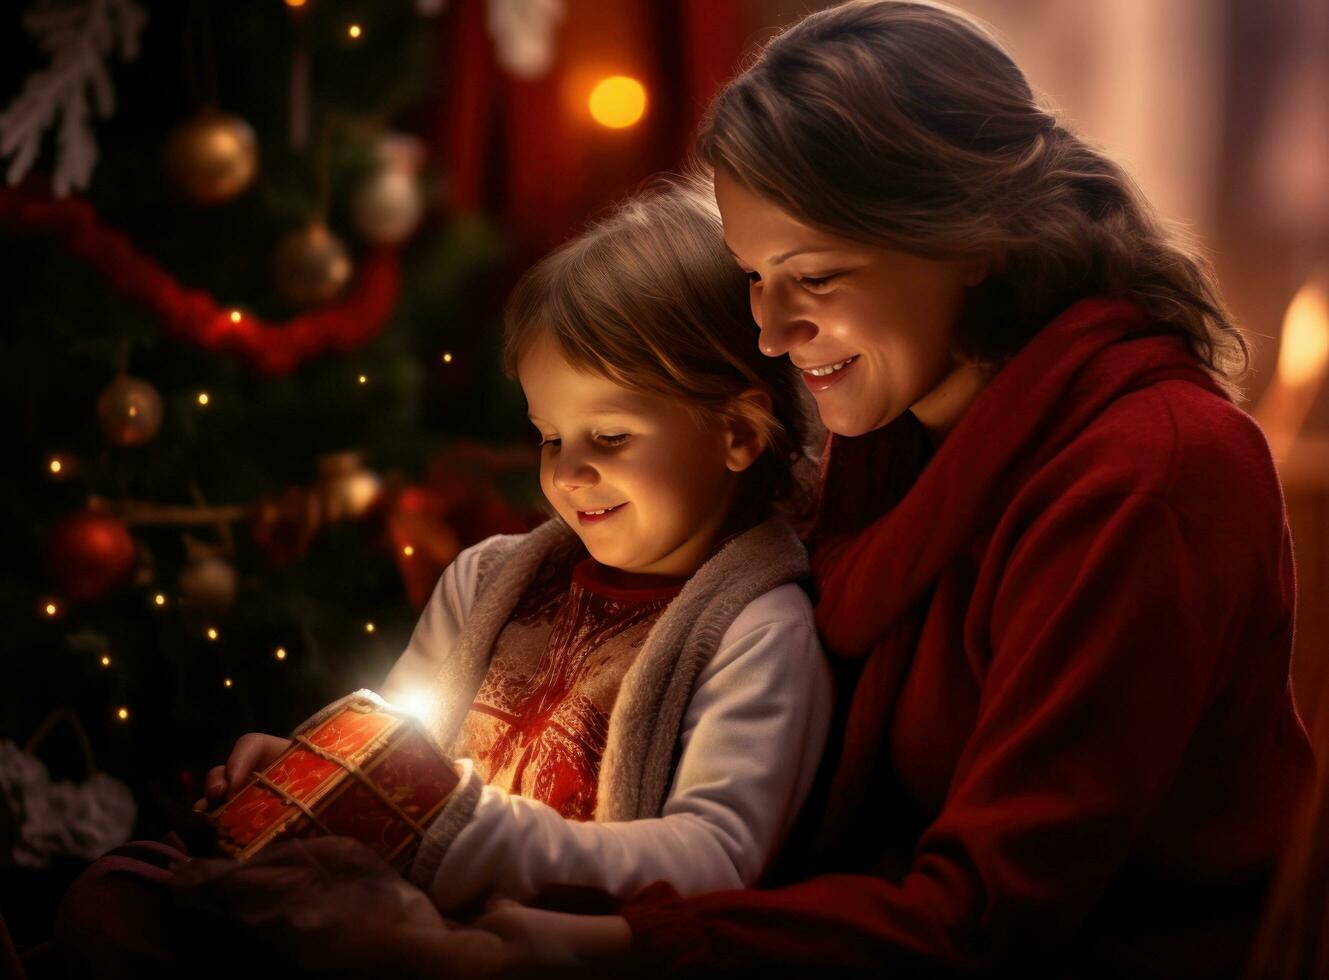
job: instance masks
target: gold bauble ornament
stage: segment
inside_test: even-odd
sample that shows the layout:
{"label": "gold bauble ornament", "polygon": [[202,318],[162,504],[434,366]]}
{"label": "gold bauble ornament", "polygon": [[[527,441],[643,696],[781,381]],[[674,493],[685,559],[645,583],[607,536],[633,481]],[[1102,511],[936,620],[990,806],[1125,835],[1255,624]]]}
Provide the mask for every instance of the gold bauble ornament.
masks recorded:
{"label": "gold bauble ornament", "polygon": [[347,451],[323,456],[318,463],[318,490],[323,520],[329,522],[358,519],[364,516],[378,500],[383,488],[383,479],[363,465],[363,452]]}
{"label": "gold bauble ornament", "polygon": [[273,257],[273,273],[274,285],[281,296],[293,305],[303,307],[319,305],[333,299],[350,279],[352,272],[351,260],[342,242],[319,221],[285,234],[279,241]]}
{"label": "gold bauble ornament", "polygon": [[184,605],[193,612],[220,614],[229,611],[236,601],[238,589],[238,576],[235,568],[219,551],[186,538],[188,558],[179,578],[178,586]]}
{"label": "gold bauble ornament", "polygon": [[208,110],[201,113],[177,128],[169,139],[167,147],[167,168],[172,180],[191,200],[204,205],[218,204],[237,197],[253,183],[258,171],[258,144],[253,129],[240,117]]}
{"label": "gold bauble ornament", "polygon": [[99,396],[96,410],[99,423],[108,441],[119,447],[130,447],[144,444],[153,439],[160,429],[163,417],[162,401],[155,387],[148,382],[121,374]]}
{"label": "gold bauble ornament", "polygon": [[376,165],[374,170],[357,189],[351,203],[352,218],[357,231],[365,240],[378,245],[395,245],[407,239],[417,227],[424,210],[424,199],[419,180],[419,173],[424,153],[420,140],[408,136],[392,135],[381,139],[375,146]]}

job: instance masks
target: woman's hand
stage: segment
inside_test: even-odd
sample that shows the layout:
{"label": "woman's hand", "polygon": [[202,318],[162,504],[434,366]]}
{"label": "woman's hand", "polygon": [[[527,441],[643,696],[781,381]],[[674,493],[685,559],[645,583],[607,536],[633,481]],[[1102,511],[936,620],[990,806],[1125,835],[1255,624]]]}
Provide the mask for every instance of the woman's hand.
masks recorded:
{"label": "woman's hand", "polygon": [[509,900],[499,900],[490,904],[485,914],[474,921],[473,926],[502,938],[507,965],[525,967],[587,965],[600,961],[619,960],[630,954],[631,930],[624,918],[613,915],[580,915],[530,908]]}
{"label": "woman's hand", "polygon": [[231,796],[242,787],[254,771],[264,769],[292,744],[291,740],[262,733],[247,733],[237,740],[226,763],[212,768],[205,778],[204,796],[194,804],[194,810],[202,811]]}

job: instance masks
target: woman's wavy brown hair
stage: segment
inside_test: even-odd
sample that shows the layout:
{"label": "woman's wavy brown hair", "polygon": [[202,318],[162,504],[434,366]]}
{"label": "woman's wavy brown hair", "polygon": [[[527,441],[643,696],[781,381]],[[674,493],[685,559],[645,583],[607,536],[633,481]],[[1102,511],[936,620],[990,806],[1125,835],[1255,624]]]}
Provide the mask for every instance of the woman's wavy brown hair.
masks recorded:
{"label": "woman's wavy brown hair", "polygon": [[758,521],[776,506],[796,522],[807,518],[812,467],[806,455],[810,422],[804,385],[790,363],[760,354],[744,276],[725,247],[720,217],[708,178],[661,179],[543,258],[522,277],[508,299],[505,314],[504,367],[515,378],[520,356],[540,338],[552,341],[571,365],[629,389],[671,398],[703,423],[732,416],[741,394],[755,388],[770,396],[770,411],[748,403],[741,414],[765,436],[766,451],[746,472],[739,504],[746,516]]}
{"label": "woman's wavy brown hair", "polygon": [[855,0],[808,16],[767,44],[752,65],[725,88],[713,103],[698,138],[698,157],[810,225],[844,237],[929,257],[985,256],[991,273],[971,294],[959,327],[958,356],[1000,366],[1057,313],[1078,298],[1098,294],[1131,299],[1159,330],[1181,334],[1229,393],[1250,361],[1246,342],[1220,298],[1211,267],[1188,237],[1159,219],[1124,170],[1063,126],[1037,102],[1023,74],[988,29],[967,15],[938,4],[884,0]]}

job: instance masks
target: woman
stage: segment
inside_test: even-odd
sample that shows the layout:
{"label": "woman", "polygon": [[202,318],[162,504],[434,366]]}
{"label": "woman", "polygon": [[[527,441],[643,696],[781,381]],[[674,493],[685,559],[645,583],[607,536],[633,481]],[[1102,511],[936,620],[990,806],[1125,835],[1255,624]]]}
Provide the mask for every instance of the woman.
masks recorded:
{"label": "woman", "polygon": [[[664,968],[755,969],[791,963],[913,972],[1185,977],[1236,975],[1242,970],[1271,873],[1313,765],[1288,684],[1294,601],[1291,548],[1278,482],[1262,433],[1230,400],[1246,352],[1201,258],[1164,231],[1126,175],[1038,107],[1021,72],[981,26],[944,6],[861,0],[812,15],[778,38],[717,99],[700,140],[700,158],[714,170],[728,245],[749,275],[761,350],[799,365],[832,437],[813,559],[823,640],[846,677],[844,737],[804,865],[823,874],[782,888],[680,899],[657,887],[624,906],[622,916],[577,922],[578,935]],[[557,936],[566,920],[506,909],[487,924],[514,934]]]}

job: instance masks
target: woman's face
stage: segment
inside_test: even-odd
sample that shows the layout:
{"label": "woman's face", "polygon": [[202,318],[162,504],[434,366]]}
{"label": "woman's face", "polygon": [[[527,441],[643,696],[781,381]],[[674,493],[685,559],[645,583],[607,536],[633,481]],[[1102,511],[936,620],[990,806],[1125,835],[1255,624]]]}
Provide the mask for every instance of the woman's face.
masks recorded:
{"label": "woman's face", "polygon": [[678,403],[660,396],[626,389],[603,377],[573,368],[553,344],[542,338],[518,360],[518,377],[527,399],[530,420],[541,436],[540,483],[545,496],[598,562],[627,571],[669,575],[690,575],[707,557],[720,536],[736,495],[739,474],[760,452],[760,446],[736,446],[727,425],[705,425]]}
{"label": "woman's face", "polygon": [[958,365],[951,351],[966,290],[983,278],[982,264],[974,260],[933,260],[840,237],[807,226],[769,200],[749,191],[721,169],[716,174],[715,185],[727,244],[749,279],[753,317],[760,329],[758,346],[768,356],[788,355],[815,398],[822,421],[834,433],[852,437],[882,427],[912,408],[927,428],[945,431],[976,393],[968,369]]}

